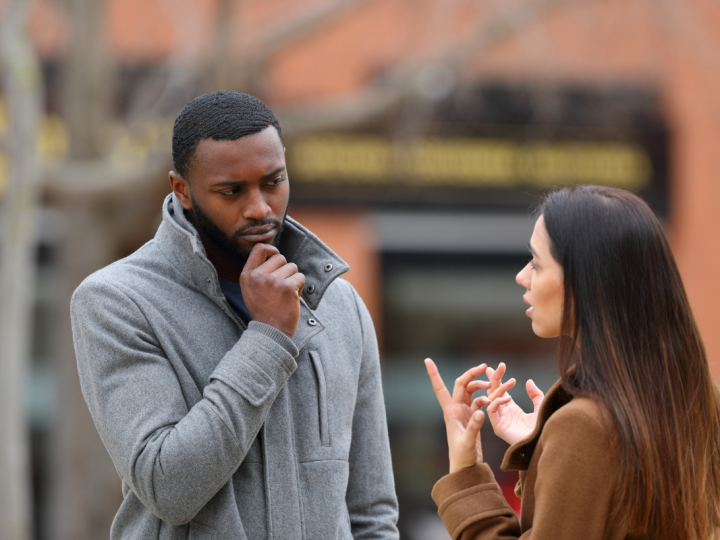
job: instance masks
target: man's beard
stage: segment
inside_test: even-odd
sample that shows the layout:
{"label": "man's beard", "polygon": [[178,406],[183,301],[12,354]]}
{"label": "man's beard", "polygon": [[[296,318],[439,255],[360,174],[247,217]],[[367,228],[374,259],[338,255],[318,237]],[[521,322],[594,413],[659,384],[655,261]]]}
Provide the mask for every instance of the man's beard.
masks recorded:
{"label": "man's beard", "polygon": [[235,231],[232,237],[226,235],[199,206],[194,199],[191,198],[192,207],[195,218],[196,225],[202,238],[206,239],[227,255],[237,260],[242,262],[246,261],[250,254],[250,250],[241,248],[237,239],[245,230],[264,225],[272,225],[276,226],[278,231],[272,241],[272,245],[276,247],[278,246],[284,227],[287,214],[287,207],[283,217],[282,222],[274,219],[267,219],[251,222]]}

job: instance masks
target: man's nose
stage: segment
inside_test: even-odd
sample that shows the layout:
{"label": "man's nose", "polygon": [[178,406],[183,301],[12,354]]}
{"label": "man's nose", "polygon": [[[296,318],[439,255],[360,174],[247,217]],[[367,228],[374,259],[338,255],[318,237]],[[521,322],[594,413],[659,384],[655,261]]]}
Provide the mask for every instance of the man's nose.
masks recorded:
{"label": "man's nose", "polygon": [[248,196],[246,200],[246,204],[243,209],[243,218],[254,221],[261,221],[267,217],[271,210],[270,206],[268,205],[260,189],[254,189],[249,191]]}

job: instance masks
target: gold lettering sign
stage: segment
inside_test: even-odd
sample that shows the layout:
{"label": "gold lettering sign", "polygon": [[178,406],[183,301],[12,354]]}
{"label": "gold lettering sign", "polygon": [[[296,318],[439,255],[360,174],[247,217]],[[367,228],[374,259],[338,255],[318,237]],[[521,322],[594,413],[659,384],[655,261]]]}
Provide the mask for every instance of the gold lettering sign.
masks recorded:
{"label": "gold lettering sign", "polygon": [[651,162],[642,147],[628,143],[586,142],[538,142],[525,144],[512,141],[495,139],[428,139],[410,143],[395,143],[383,137],[358,135],[323,135],[302,138],[290,147],[291,171],[304,182],[321,182],[334,181],[350,183],[380,184],[392,181],[400,181],[414,185],[480,188],[486,187],[505,188],[524,186],[542,187],[561,184],[591,183],[641,189],[647,185],[651,174]]}

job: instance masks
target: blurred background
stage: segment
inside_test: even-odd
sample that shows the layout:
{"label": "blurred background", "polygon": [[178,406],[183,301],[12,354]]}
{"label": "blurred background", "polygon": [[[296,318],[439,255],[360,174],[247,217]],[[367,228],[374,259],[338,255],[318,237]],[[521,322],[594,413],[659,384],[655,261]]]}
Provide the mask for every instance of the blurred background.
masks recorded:
{"label": "blurred background", "polygon": [[[520,384],[513,397],[528,408],[522,382],[531,377],[545,391],[556,379],[553,343],[533,336],[514,275],[526,264],[532,205],[552,186],[592,183],[621,186],[640,193],[665,224],[716,374],[720,374],[720,226],[717,219],[720,191],[720,2],[714,0],[15,0],[0,2],[0,539],[86,540],[105,539],[121,496],[119,479],[98,437],[79,389],[67,307],[72,291],[91,272],[129,254],[152,237],[160,221],[160,205],[168,190],[173,119],[186,102],[207,90],[236,89],[258,96],[274,110],[284,131],[292,190],[290,214],[312,230],[352,266],[348,276],[372,312],[380,340],[386,401],[403,537],[412,540],[447,539],[429,494],[434,482],[447,471],[447,451],[441,414],[421,362],[433,356],[447,384],[473,364],[505,362]],[[488,431],[484,435],[485,453],[513,507],[520,507],[511,491],[517,476],[498,470],[506,446]]]}

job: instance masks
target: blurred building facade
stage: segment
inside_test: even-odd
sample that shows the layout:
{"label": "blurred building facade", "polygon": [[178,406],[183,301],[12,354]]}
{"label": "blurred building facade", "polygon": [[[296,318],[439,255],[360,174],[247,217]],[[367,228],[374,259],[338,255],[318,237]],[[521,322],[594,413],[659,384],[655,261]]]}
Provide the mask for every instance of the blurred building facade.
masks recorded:
{"label": "blurred building facade", "polygon": [[[346,278],[355,285],[374,317],[382,348],[385,392],[404,537],[419,540],[445,538],[428,491],[448,467],[443,423],[421,361],[432,355],[448,383],[473,363],[505,361],[517,380],[532,378],[545,390],[556,378],[552,344],[532,336],[514,276],[528,260],[526,245],[532,230],[531,207],[549,187],[579,183],[615,185],[640,192],[665,224],[716,376],[720,376],[719,292],[713,286],[720,255],[712,248],[720,242],[715,216],[720,200],[720,152],[715,151],[720,129],[720,5],[709,0],[317,0],[181,0],[36,0],[31,11],[30,36],[42,63],[46,108],[37,143],[46,179],[38,227],[35,332],[28,404],[32,437],[36,535],[40,538],[103,538],[121,497],[117,476],[96,435],[77,384],[67,310],[70,293],[87,274],[136,249],[154,234],[168,181],[171,122],[183,104],[204,91],[228,87],[258,95],[277,113],[284,131],[292,193],[290,215],[303,222],[352,266]],[[487,432],[487,460],[497,469],[505,447]],[[520,504],[511,492],[515,477],[497,472],[510,502]],[[0,191],[7,166],[0,158]],[[6,102],[0,123],[12,112]]]}

